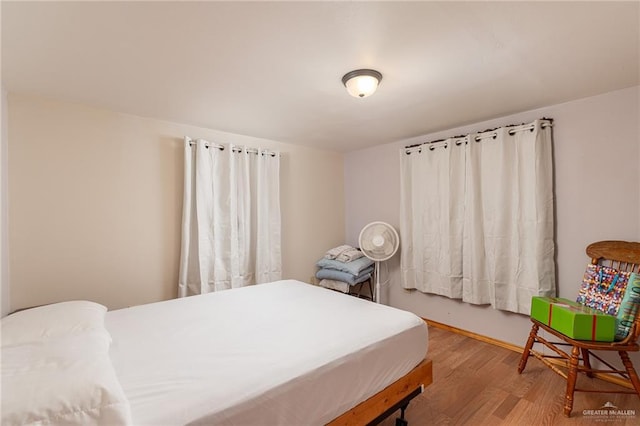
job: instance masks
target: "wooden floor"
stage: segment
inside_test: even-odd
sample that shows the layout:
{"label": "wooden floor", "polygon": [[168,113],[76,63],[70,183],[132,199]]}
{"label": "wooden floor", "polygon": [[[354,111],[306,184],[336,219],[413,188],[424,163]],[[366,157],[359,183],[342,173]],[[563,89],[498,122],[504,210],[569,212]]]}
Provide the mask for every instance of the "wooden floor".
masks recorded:
{"label": "wooden floor", "polygon": [[[635,395],[615,394],[575,393],[572,418],[565,418],[562,413],[565,381],[532,356],[525,370],[521,375],[516,372],[520,357],[519,353],[434,327],[430,327],[429,358],[433,360],[434,382],[411,402],[405,414],[410,426],[437,425],[590,425],[640,425],[640,400]],[[624,417],[583,415],[583,410],[597,410],[609,401],[621,410],[635,410],[635,415]],[[589,389],[619,389],[614,385],[599,380],[579,377],[578,386]],[[399,411],[383,421],[382,426],[394,426]]]}

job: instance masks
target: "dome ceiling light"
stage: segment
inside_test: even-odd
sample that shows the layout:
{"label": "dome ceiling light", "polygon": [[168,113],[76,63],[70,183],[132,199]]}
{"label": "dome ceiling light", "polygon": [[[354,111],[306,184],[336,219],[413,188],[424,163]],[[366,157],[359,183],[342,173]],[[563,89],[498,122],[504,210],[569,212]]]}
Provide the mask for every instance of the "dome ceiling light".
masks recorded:
{"label": "dome ceiling light", "polygon": [[382,74],[376,70],[368,69],[360,69],[349,72],[342,77],[342,81],[350,95],[359,98],[367,97],[373,94],[376,90],[382,78]]}

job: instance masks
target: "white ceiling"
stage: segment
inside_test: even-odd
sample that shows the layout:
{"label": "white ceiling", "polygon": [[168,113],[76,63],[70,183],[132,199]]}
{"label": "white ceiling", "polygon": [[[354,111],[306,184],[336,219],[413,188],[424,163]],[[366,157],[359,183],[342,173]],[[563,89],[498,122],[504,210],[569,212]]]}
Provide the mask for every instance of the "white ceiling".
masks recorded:
{"label": "white ceiling", "polygon": [[[2,83],[8,91],[30,93],[103,107],[117,111],[314,147],[347,151],[415,136],[640,84],[640,3],[590,2],[203,2],[98,2],[2,2]],[[340,81],[343,74],[356,68],[375,68],[384,76],[377,93],[366,99],[350,98]]]}

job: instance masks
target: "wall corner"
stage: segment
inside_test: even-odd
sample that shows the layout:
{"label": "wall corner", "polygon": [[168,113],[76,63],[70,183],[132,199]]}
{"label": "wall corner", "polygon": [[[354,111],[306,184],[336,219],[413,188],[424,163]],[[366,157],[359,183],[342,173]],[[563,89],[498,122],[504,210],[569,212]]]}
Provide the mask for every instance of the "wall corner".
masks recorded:
{"label": "wall corner", "polygon": [[8,258],[8,109],[7,92],[3,84],[1,90],[0,114],[1,116],[0,157],[0,290],[0,316],[3,317],[9,313],[10,305],[10,289],[8,267],[9,269]]}

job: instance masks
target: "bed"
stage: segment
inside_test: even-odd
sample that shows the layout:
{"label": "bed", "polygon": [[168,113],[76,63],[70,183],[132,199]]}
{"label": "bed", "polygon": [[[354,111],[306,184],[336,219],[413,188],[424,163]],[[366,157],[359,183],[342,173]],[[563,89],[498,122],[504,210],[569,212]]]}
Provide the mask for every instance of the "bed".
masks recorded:
{"label": "bed", "polygon": [[[101,369],[113,377],[100,379],[113,389],[108,392],[83,392],[100,397],[65,411],[73,424],[128,423],[139,425],[316,425],[369,424],[405,404],[431,382],[431,362],[425,359],[428,339],[426,324],[413,314],[292,280],[286,280],[204,295],[167,301],[107,312],[103,317],[104,331],[109,339],[106,361],[102,360]],[[3,318],[3,386],[30,387],[20,382],[40,376],[14,378],[21,353],[9,353],[9,365],[5,368],[5,322]],[[17,419],[24,422],[25,417],[5,418],[5,409],[26,406],[14,397],[6,404],[3,396],[3,425]],[[104,333],[98,331],[99,350],[89,351],[93,363],[97,353],[104,353]],[[35,421],[56,411],[48,408],[30,414]],[[63,398],[54,407],[74,405]],[[93,328],[85,325],[83,333],[96,333]],[[103,410],[109,422],[102,422]],[[13,343],[8,349],[20,348]]]}

